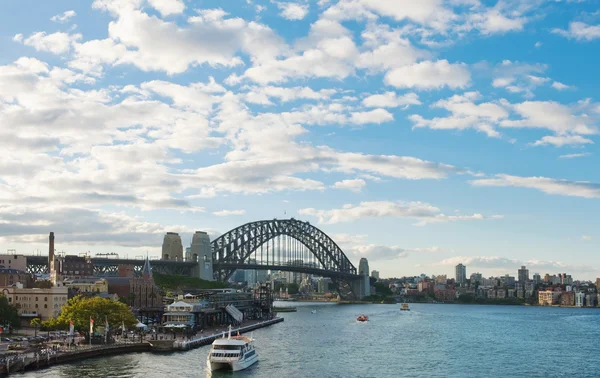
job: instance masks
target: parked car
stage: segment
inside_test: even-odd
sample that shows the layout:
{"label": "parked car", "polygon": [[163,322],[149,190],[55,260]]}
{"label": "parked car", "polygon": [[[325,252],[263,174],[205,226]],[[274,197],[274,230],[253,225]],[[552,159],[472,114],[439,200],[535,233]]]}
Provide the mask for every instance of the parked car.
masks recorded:
{"label": "parked car", "polygon": [[5,342],[11,342],[13,341],[9,338],[4,337],[0,339],[2,340],[0,341]]}

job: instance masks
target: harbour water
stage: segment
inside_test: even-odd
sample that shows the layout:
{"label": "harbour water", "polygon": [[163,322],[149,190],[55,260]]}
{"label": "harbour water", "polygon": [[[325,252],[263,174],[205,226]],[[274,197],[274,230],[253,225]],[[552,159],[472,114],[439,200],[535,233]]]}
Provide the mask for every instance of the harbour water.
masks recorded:
{"label": "harbour water", "polygon": [[[400,311],[400,305],[340,305],[325,303],[289,303],[298,308],[297,312],[279,314],[286,320],[276,325],[254,331],[260,361],[248,370],[234,373],[216,372],[211,374],[205,367],[209,346],[184,352],[164,354],[139,353],[84,361],[19,375],[23,377],[144,377],[266,377],[471,377],[598,377],[600,373],[596,357],[600,351],[600,309],[551,308],[516,306],[501,306],[410,304],[411,311]],[[355,318],[363,312],[369,316],[369,323],[357,323]]]}

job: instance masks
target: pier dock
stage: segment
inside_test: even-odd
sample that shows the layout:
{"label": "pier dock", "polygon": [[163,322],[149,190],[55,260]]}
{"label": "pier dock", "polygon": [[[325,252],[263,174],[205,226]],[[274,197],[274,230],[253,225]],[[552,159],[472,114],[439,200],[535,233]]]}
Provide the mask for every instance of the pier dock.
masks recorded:
{"label": "pier dock", "polygon": [[[178,350],[185,350],[198,347],[205,345],[211,344],[214,340],[220,337],[222,337],[228,332],[225,331],[214,334],[200,337],[188,340],[178,340],[174,341],[173,345],[173,349]],[[240,334],[249,332],[254,330],[272,325],[284,321],[284,318],[274,318],[272,319],[258,322],[244,326],[236,328],[232,328],[232,333],[236,334],[239,332]]]}

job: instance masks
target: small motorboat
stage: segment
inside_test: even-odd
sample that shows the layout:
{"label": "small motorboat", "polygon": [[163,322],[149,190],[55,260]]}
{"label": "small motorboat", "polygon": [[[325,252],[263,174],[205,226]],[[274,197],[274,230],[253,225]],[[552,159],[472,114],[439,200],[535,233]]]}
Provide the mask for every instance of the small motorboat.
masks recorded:
{"label": "small motorboat", "polygon": [[410,311],[409,307],[407,303],[403,303],[401,306],[400,310],[403,311]]}
{"label": "small motorboat", "polygon": [[312,314],[316,314],[317,312],[317,310],[312,310],[311,312]]}
{"label": "small motorboat", "polygon": [[367,322],[368,320],[368,316],[367,316],[363,314],[359,316],[358,316],[356,320],[359,322]]}

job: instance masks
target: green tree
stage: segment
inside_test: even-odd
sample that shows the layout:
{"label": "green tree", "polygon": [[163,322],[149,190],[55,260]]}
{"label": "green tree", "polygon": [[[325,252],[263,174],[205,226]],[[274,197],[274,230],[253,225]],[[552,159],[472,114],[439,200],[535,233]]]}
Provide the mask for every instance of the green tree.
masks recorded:
{"label": "green tree", "polygon": [[35,331],[35,336],[37,336],[37,329],[40,325],[41,324],[41,320],[39,318],[35,318],[31,320],[30,323],[31,326],[34,327]]}
{"label": "green tree", "polygon": [[389,287],[382,283],[378,282],[374,284],[376,291],[377,294],[385,295],[383,296],[389,296],[393,295],[392,291]]}
{"label": "green tree", "polygon": [[69,300],[65,306],[61,309],[61,313],[56,320],[56,326],[62,329],[68,329],[70,319],[74,322],[75,329],[84,331],[89,330],[90,318],[94,319],[97,324],[103,324],[106,318],[111,325],[120,325],[124,323],[126,327],[131,327],[137,324],[137,320],[127,305],[120,302],[98,297],[86,297],[78,296]]}
{"label": "green tree", "polygon": [[8,299],[4,296],[0,294],[0,326],[8,327],[12,330],[14,328],[19,328],[19,320],[17,308],[9,304]]}

